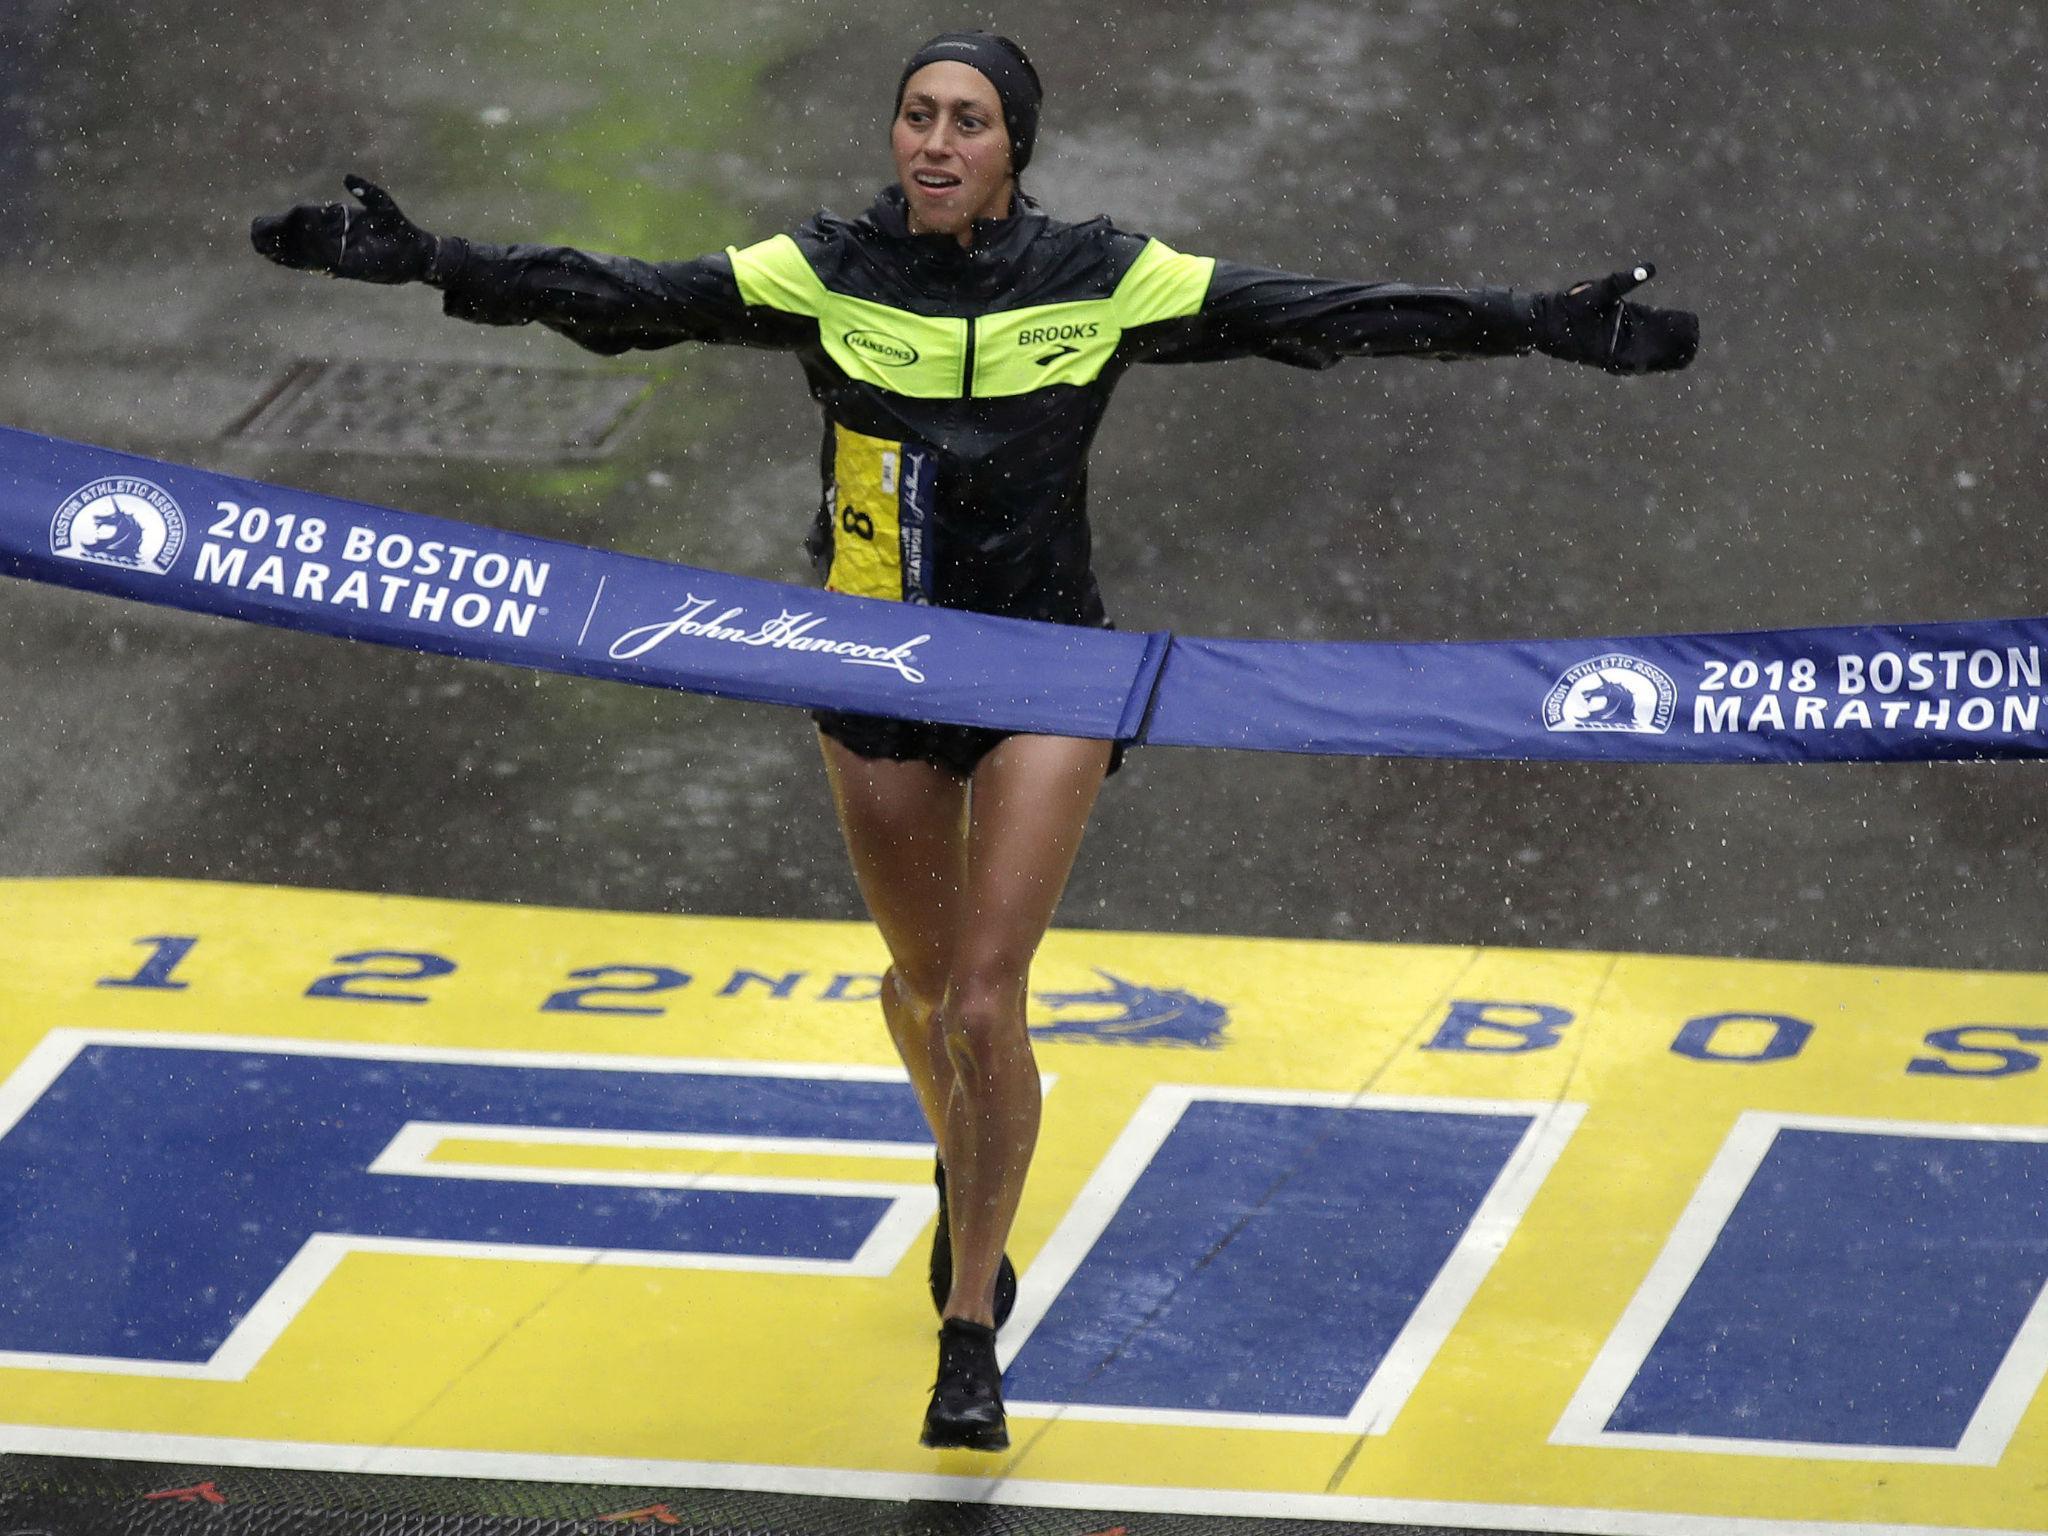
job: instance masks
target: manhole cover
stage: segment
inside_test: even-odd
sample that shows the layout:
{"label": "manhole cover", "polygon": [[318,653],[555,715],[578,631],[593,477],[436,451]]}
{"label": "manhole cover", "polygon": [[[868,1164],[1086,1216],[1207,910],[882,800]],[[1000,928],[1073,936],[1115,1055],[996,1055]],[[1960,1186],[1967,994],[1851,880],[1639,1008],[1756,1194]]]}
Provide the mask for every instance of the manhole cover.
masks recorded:
{"label": "manhole cover", "polygon": [[538,459],[597,457],[607,450],[630,414],[655,386],[648,378],[556,369],[373,361],[305,362],[299,363],[228,435],[305,448],[403,455]]}

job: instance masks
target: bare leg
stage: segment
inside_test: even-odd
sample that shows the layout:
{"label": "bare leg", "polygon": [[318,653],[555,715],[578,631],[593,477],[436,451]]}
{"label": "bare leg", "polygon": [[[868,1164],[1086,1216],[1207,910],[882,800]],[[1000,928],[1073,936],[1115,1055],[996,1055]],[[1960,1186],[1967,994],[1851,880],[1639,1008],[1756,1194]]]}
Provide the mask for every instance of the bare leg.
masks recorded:
{"label": "bare leg", "polygon": [[828,737],[820,737],[826,767],[857,882],[892,959],[882,985],[881,1006],[893,1041],[916,1091],[935,1140],[943,1148],[946,1108],[952,1097],[954,1070],[937,1037],[932,1019],[946,988],[966,878],[968,789],[965,781],[930,764],[864,759]]}
{"label": "bare leg", "polygon": [[1024,1020],[1029,968],[1059,901],[1108,764],[1110,743],[1061,737],[1015,736],[1001,743],[975,770],[970,798],[965,893],[937,1024],[954,1076],[942,1136],[952,1217],[953,1287],[944,1315],[992,1326],[997,1267],[1021,1198],[1038,1131],[1041,1092]]}

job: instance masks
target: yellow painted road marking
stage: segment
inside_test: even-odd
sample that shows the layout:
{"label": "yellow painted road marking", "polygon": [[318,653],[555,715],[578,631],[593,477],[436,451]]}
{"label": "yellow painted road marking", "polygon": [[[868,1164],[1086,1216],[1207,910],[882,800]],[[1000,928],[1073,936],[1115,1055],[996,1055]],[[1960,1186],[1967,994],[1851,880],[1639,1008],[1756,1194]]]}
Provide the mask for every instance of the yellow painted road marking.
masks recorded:
{"label": "yellow painted road marking", "polygon": [[[1744,1454],[1697,1446],[1557,1443],[1561,1419],[1744,1116],[1825,1117],[1936,1127],[2048,1128],[2038,1071],[1984,1071],[2048,1022],[2048,977],[1656,957],[1068,932],[1047,939],[1034,993],[1103,993],[1109,976],[1222,1004],[1229,1022],[1212,1046],[1049,1036],[1038,1047],[1049,1088],[1043,1142],[1011,1249],[1027,1273],[1155,1089],[1336,1096],[1341,1102],[1570,1103],[1584,1113],[1394,1418],[1369,1435],[1019,1417],[1008,1456],[933,1455],[915,1444],[932,1354],[922,1233],[884,1277],[800,1275],[376,1251],[350,1252],[238,1382],[28,1366],[0,1368],[5,1448],[481,1472],[515,1463],[529,1474],[971,1496],[1140,1507],[1477,1521],[1570,1529],[1596,1511],[1604,1529],[1697,1530],[1687,1519],[1970,1530],[2048,1528],[2048,1429],[2036,1382],[1993,1466]],[[600,1064],[659,1060],[889,1072],[896,1067],[870,996],[883,956],[862,925],[603,914],[164,881],[0,881],[0,1070],[14,1075],[54,1038],[228,1039],[434,1053],[521,1053]],[[612,1143],[506,1132],[443,1135],[422,1155],[435,1167],[888,1185],[928,1198],[929,1165],[915,1148]],[[1101,1002],[1033,1008],[1039,1026],[1118,1014]],[[600,967],[623,989],[548,1008]],[[1787,1018],[1811,1026],[1797,1052],[1762,1060]],[[343,959],[374,953],[445,959],[453,969],[427,976],[418,961]],[[307,995],[320,978],[352,974],[339,996]],[[1988,1033],[1929,1041],[1966,1024]]]}

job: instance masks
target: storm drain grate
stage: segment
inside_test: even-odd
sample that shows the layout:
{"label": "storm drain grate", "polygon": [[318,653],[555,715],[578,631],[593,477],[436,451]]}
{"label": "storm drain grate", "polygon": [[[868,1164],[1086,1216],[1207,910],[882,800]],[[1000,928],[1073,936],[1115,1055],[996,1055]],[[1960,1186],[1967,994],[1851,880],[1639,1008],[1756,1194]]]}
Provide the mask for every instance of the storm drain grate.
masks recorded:
{"label": "storm drain grate", "polygon": [[[425,1475],[329,1473],[253,1467],[131,1463],[0,1454],[0,1536],[629,1536],[638,1531],[668,1536],[1354,1536],[1368,1527],[1329,1521],[1071,1510],[1039,1505],[959,1504],[746,1491],[463,1479]],[[1470,1536],[1437,1527],[1373,1525],[1386,1536]]]}
{"label": "storm drain grate", "polygon": [[655,387],[650,378],[561,369],[360,360],[340,362],[301,361],[228,435],[284,446],[393,455],[523,459],[594,458],[606,452],[633,411]]}

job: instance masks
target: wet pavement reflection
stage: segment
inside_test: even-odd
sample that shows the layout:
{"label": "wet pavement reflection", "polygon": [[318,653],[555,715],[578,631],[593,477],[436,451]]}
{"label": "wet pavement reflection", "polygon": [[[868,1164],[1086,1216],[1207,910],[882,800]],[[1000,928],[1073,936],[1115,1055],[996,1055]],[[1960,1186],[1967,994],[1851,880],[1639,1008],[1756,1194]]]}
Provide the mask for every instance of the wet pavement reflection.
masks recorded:
{"label": "wet pavement reflection", "polygon": [[[1101,577],[1120,624],[1236,637],[1473,639],[1999,616],[2044,611],[2044,180],[2039,8],[1949,0],[1858,7],[1458,3],[1150,3],[1078,20],[1066,6],[1001,4],[992,19],[1033,47],[1050,92],[1032,192],[1067,218],[1102,212],[1187,250],[1330,274],[1553,287],[1646,255],[1663,269],[1648,297],[1700,310],[1708,344],[1689,375],[1632,382],[1544,361],[1146,370],[1127,381],[1098,447],[1092,480]],[[518,0],[304,11],[264,4],[17,2],[0,24],[0,422],[339,494],[757,575],[806,580],[800,542],[814,496],[815,416],[787,360],[703,348],[598,361],[550,335],[445,322],[431,292],[331,284],[269,267],[247,249],[247,219],[371,173],[428,228],[677,257],[788,227],[819,203],[852,212],[888,174],[882,123],[899,62],[928,26],[914,6],[773,0],[740,8]],[[404,655],[11,584],[0,592],[0,873],[169,875],[597,907],[811,917],[860,915],[801,714]],[[2044,771],[2039,765],[1674,769],[1292,759],[1143,751],[1106,795],[1061,918],[1085,926],[2048,969],[2038,902]],[[302,360],[615,371],[659,386],[607,458],[543,463],[305,451],[229,432]]]}

